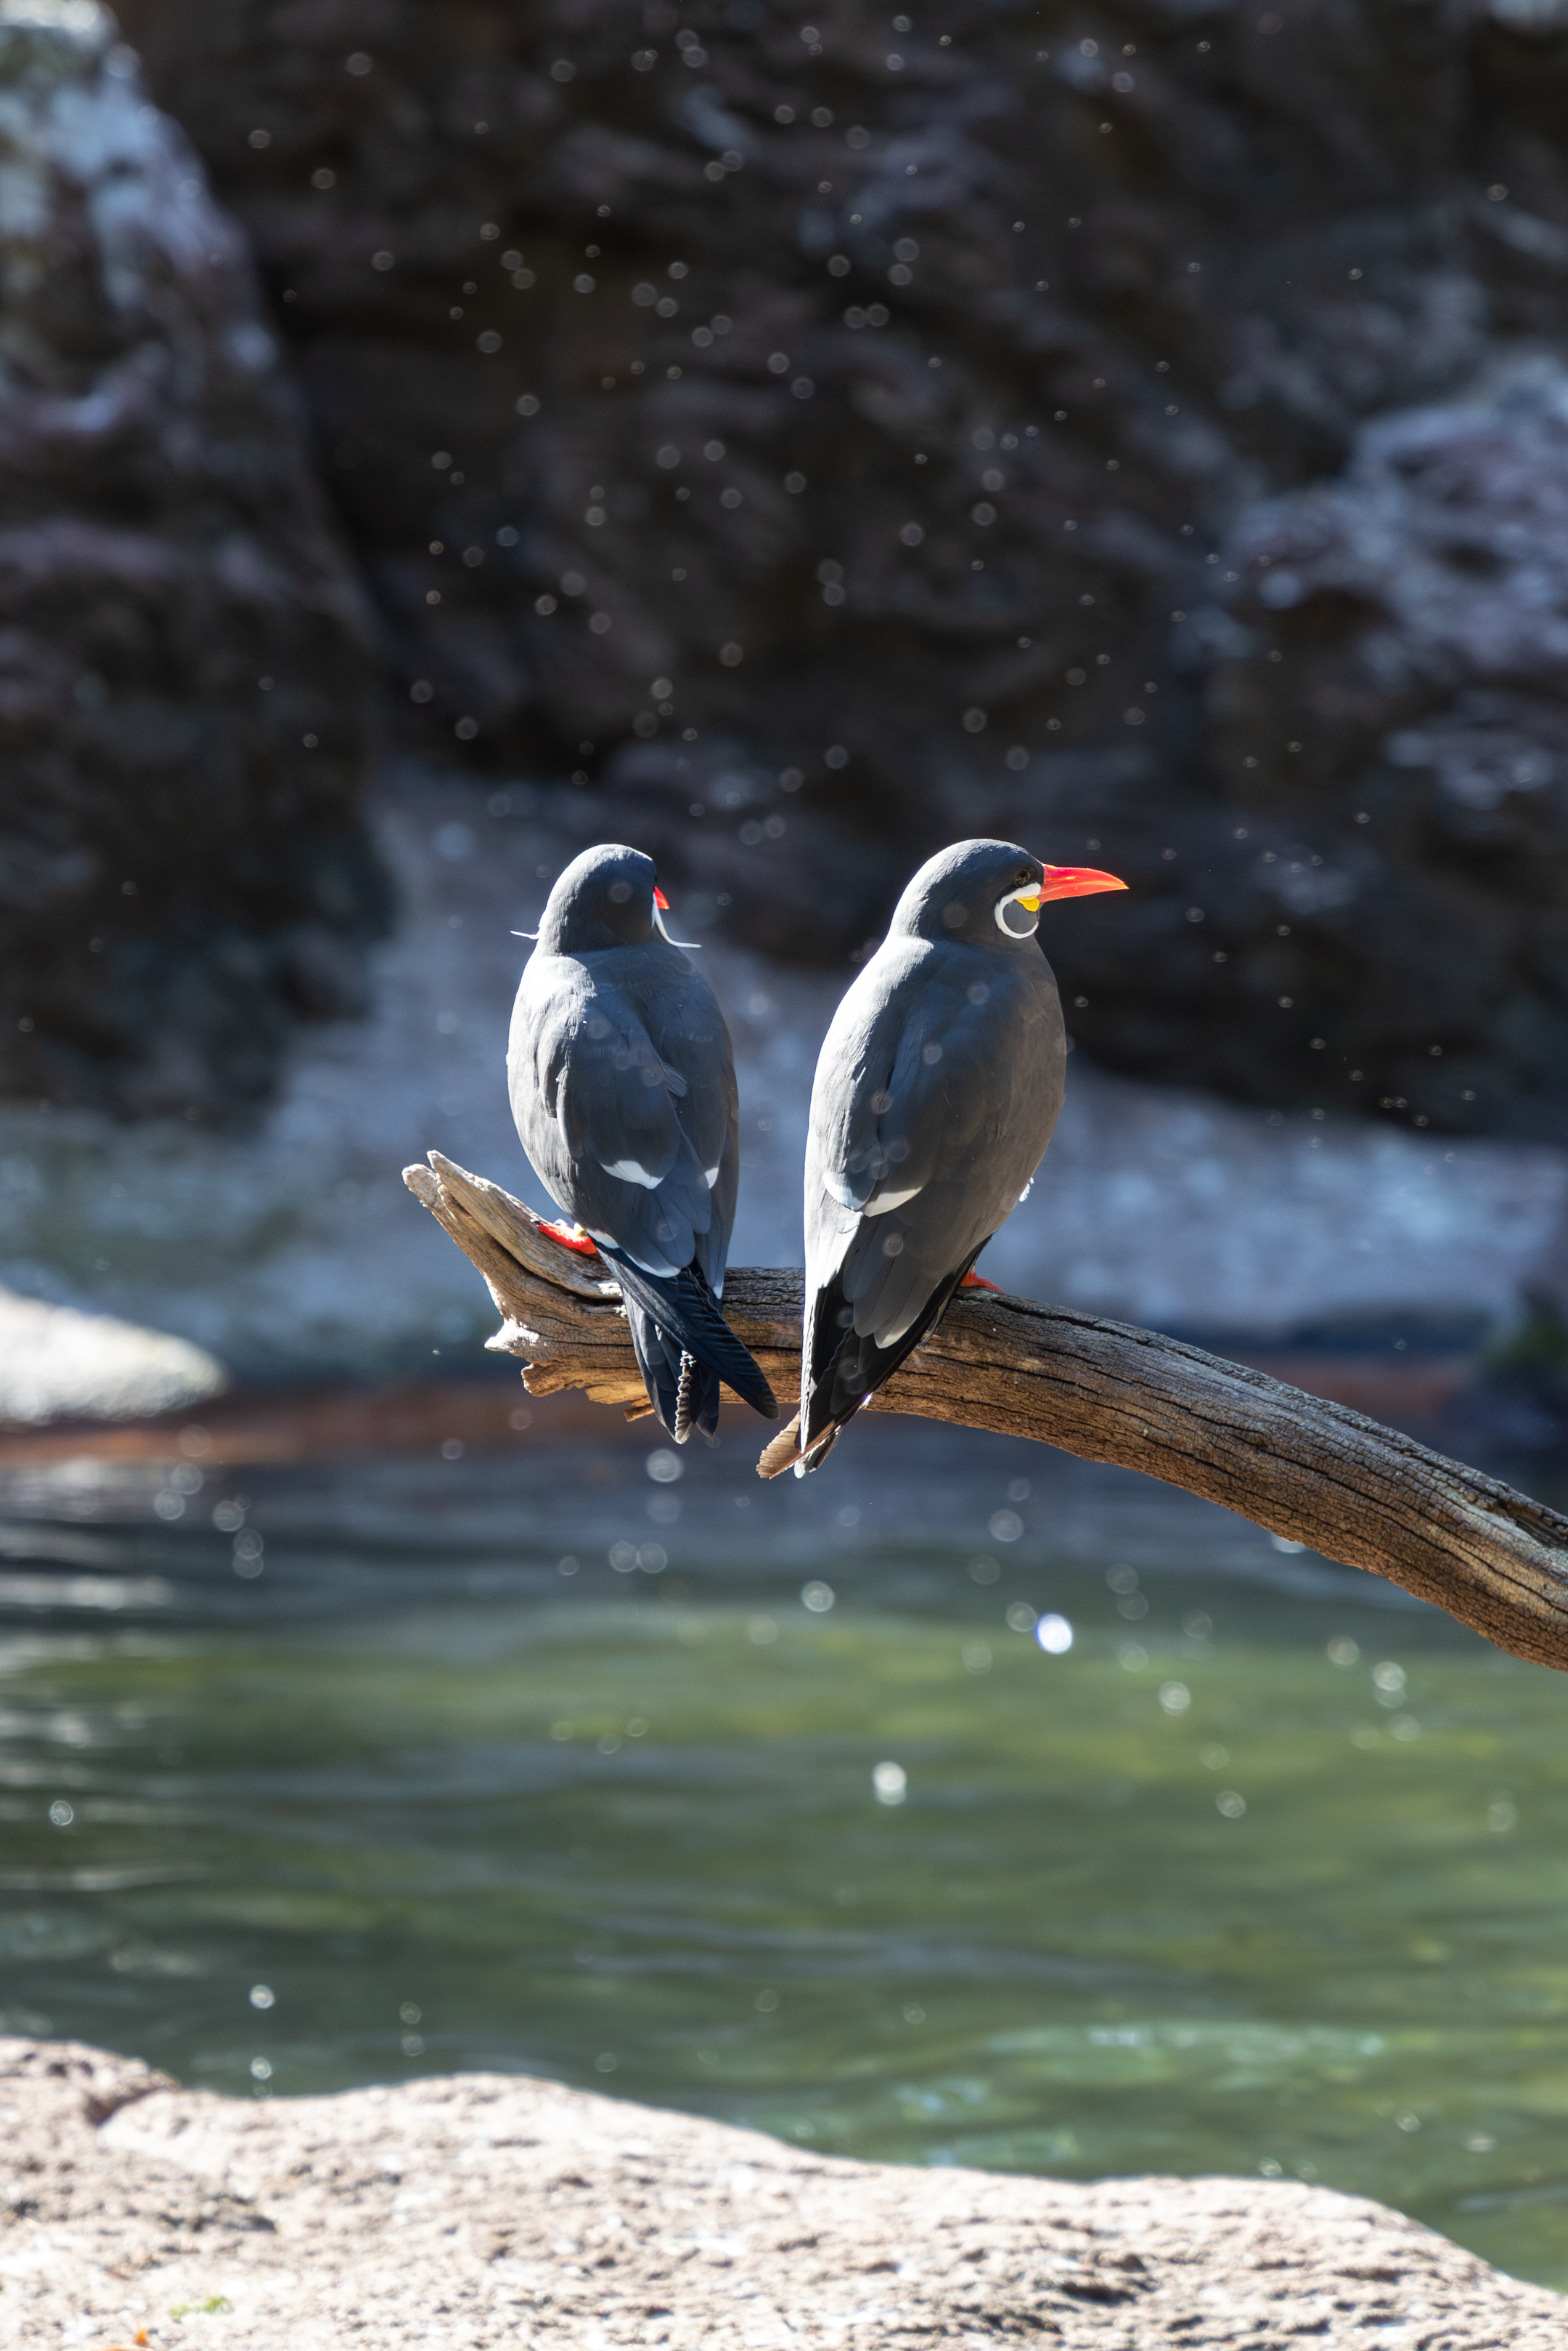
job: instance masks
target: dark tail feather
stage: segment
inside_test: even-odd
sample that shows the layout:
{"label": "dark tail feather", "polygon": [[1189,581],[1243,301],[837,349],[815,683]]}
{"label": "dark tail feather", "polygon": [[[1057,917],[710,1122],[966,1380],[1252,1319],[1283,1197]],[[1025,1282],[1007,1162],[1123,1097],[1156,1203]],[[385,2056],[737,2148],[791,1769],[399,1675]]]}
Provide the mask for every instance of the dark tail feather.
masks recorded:
{"label": "dark tail feather", "polygon": [[[910,1330],[891,1347],[880,1348],[873,1338],[846,1331],[811,1386],[805,1424],[800,1434],[800,1473],[821,1466],[841,1429],[930,1333],[978,1254],[978,1249],[939,1285]],[[822,1311],[831,1326],[840,1309],[847,1306],[836,1280],[823,1297]]]}
{"label": "dark tail feather", "polygon": [[646,1313],[636,1301],[627,1297],[625,1308],[632,1347],[650,1402],[662,1426],[672,1437],[675,1433],[682,1350],[668,1341],[653,1318]]}
{"label": "dark tail feather", "polygon": [[719,1414],[721,1384],[717,1374],[687,1352],[682,1351],[674,1435],[678,1443],[685,1443],[695,1426],[711,1445],[716,1437]]}
{"label": "dark tail feather", "polygon": [[711,1442],[717,1428],[720,1395],[719,1377],[680,1345],[638,1301],[627,1297],[626,1310],[632,1343],[651,1403],[663,1428],[679,1444],[685,1444],[695,1427]]}
{"label": "dark tail feather", "polygon": [[[779,1410],[768,1383],[748,1352],[724,1322],[708,1284],[696,1268],[687,1267],[674,1280],[648,1275],[612,1249],[602,1249],[622,1290],[633,1345],[653,1404],[664,1427],[680,1442],[694,1426],[711,1437],[717,1425],[719,1384],[722,1380],[764,1417],[778,1418]],[[686,1376],[687,1411],[682,1415],[683,1357],[693,1363]]]}

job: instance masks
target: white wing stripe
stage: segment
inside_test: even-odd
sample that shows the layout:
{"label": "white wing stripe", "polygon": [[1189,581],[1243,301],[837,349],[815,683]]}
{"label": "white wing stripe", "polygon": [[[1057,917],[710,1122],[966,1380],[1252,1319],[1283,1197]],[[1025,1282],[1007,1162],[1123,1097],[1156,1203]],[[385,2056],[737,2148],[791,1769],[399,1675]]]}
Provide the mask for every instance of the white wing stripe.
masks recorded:
{"label": "white wing stripe", "polygon": [[864,1217],[870,1217],[888,1213],[904,1206],[915,1197],[923,1186],[918,1185],[904,1189],[882,1192],[867,1202],[861,1212]]}

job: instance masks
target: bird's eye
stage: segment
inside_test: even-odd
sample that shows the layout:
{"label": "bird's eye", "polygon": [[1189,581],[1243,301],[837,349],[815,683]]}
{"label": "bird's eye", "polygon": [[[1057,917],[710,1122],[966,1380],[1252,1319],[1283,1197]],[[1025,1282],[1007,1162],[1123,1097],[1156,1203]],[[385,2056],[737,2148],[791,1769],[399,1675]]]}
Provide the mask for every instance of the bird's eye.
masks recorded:
{"label": "bird's eye", "polygon": [[624,880],[616,880],[609,888],[608,895],[612,903],[618,904],[625,904],[632,895],[631,885]]}

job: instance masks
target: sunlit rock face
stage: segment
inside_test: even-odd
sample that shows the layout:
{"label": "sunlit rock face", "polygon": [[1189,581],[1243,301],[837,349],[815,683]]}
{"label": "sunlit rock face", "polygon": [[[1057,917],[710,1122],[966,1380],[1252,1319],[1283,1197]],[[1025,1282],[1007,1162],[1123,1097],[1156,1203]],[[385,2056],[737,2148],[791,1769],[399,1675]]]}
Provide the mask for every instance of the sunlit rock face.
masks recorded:
{"label": "sunlit rock face", "polygon": [[0,1091],[10,1097],[223,1120],[267,1093],[293,1020],[357,1005],[361,944],[381,923],[382,883],[355,812],[366,750],[367,639],[351,573],[325,521],[274,333],[265,322],[242,236],[210,198],[202,167],[178,130],[147,102],[134,57],[92,0],[10,0],[0,13]]}
{"label": "sunlit rock face", "polygon": [[[1365,424],[1340,476],[1255,506],[1241,517],[1226,551],[1239,634],[1220,643],[1209,674],[1210,742],[1220,773],[1247,774],[1252,820],[1234,879],[1281,917],[1278,976],[1334,1060],[1439,1126],[1504,1125],[1561,1135],[1561,1075],[1568,1050],[1568,372],[1553,355],[1507,359],[1469,392],[1440,404],[1396,412]],[[1297,810],[1321,811],[1337,836],[1315,859],[1285,837]]]}
{"label": "sunlit rock face", "polygon": [[1563,901],[1563,372],[1566,25],[1546,0],[1499,0],[1493,16],[1389,6],[955,8],[910,19],[856,0],[783,13],[758,0],[476,0],[461,11],[368,0],[308,10],[267,0],[125,0],[125,29],[256,243],[314,413],[322,457],[386,620],[404,720],[424,745],[502,775],[575,775],[581,831],[642,841],[753,946],[823,960],[863,945],[916,859],[956,833],[1002,831],[1052,858],[1113,864],[1134,893],[1067,909],[1052,942],[1082,1040],[1115,1067],[1255,1099],[1451,1127],[1555,1135],[1568,1021]]}

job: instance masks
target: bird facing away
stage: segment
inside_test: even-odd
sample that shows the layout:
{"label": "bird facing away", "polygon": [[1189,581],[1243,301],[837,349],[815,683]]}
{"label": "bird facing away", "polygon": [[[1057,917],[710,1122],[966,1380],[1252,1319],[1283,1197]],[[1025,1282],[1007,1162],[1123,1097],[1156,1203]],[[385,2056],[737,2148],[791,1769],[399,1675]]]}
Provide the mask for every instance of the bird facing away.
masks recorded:
{"label": "bird facing away", "polygon": [[655,1415],[678,1444],[696,1426],[711,1438],[716,1426],[721,1379],[767,1417],[779,1416],[768,1382],[718,1312],[739,1178],[737,1098],[730,1039],[712,989],[662,927],[664,903],[651,859],[626,845],[601,845],[582,852],[555,882],[515,1000],[507,1060],[511,1107],[527,1155],[553,1200],[597,1244],[621,1287],[634,1351]]}
{"label": "bird facing away", "polygon": [[821,1050],[811,1100],[805,1178],[806,1259],[798,1476],[821,1464],[844,1425],[934,1327],[979,1252],[1028,1190],[1059,1116],[1064,1092],[1065,1033],[1056,982],[1035,937],[1043,901],[1125,887],[1103,872],[1046,865],[1014,844],[983,839],[957,843],[932,858],[912,879],[895,909],[887,937],[841,1000]]}

